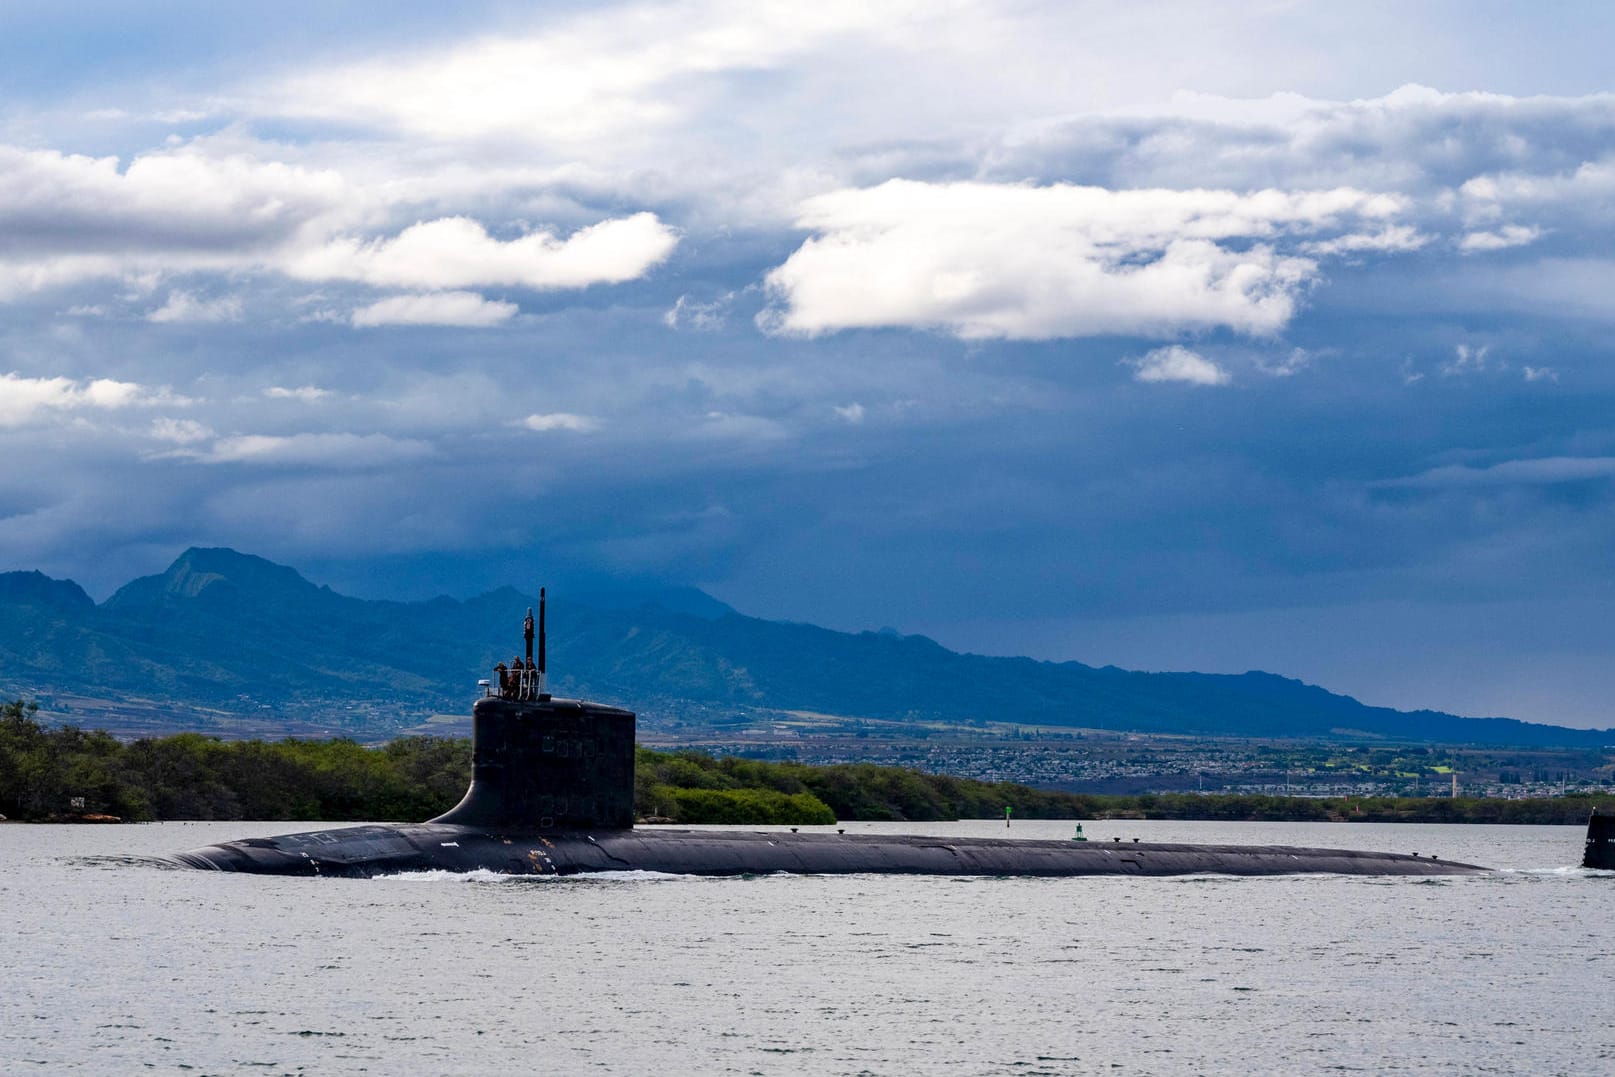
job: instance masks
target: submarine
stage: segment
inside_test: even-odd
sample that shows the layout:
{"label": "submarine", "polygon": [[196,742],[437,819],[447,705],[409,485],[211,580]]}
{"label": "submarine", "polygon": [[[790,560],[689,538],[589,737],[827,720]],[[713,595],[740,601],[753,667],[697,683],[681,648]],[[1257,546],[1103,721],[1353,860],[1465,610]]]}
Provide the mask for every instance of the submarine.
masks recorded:
{"label": "submarine", "polygon": [[[1170,876],[1196,874],[1255,876],[1319,873],[1392,876],[1457,876],[1489,873],[1489,868],[1414,854],[1294,847],[829,833],[697,830],[634,826],[635,713],[588,701],[552,697],[546,687],[545,595],[540,591],[536,666],[532,609],[524,622],[526,658],[481,684],[484,694],[473,706],[473,759],[470,786],[460,802],[444,814],[423,823],[364,825],[226,842],[174,855],[178,863],[193,868],[274,875],[368,877],[423,871],[473,872],[546,876],[632,871],[709,876],[872,873],[962,876]],[[1585,866],[1615,868],[1615,816],[1594,815],[1589,827]]]}

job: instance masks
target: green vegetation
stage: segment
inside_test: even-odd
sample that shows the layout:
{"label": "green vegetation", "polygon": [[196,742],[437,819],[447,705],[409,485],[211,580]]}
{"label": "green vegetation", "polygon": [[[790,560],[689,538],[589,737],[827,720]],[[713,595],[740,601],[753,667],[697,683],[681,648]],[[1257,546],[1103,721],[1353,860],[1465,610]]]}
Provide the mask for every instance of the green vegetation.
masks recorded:
{"label": "green vegetation", "polygon": [[1094,818],[1255,821],[1318,821],[1583,825],[1595,804],[1608,804],[1612,798],[1577,795],[1553,798],[1350,797],[1313,798],[1236,794],[1144,794],[1133,796],[1078,797],[1096,802]]}
{"label": "green vegetation", "polygon": [[[640,748],[636,760],[636,804],[642,815],[669,818],[682,822],[777,822],[809,825],[844,820],[944,820],[1001,816],[1008,805],[1019,818],[1092,818],[1097,798],[1050,792],[1010,783],[992,783],[869,764],[820,766],[729,757],[720,760],[692,750],[666,754]],[[715,793],[736,797],[747,792],[760,792],[788,798],[779,805],[793,809],[789,817],[741,818]]]}
{"label": "green vegetation", "polygon": [[835,814],[828,806],[809,793],[785,794],[771,790],[751,789],[727,790],[699,789],[673,789],[668,791],[673,805],[673,818],[678,822],[722,824],[829,825],[837,821]]}
{"label": "green vegetation", "polygon": [[[346,740],[222,741],[194,733],[122,743],[105,733],[68,726],[49,730],[34,719],[35,707],[18,700],[0,705],[0,816],[31,821],[67,818],[80,812],[113,814],[124,819],[392,820],[415,821],[443,813],[463,795],[470,769],[470,742],[436,737],[406,737],[374,749]],[[1459,822],[1576,824],[1584,821],[1595,800],[1585,797],[1520,800],[1472,798],[1298,798],[1244,795],[1146,794],[1126,797],[1068,794],[865,764],[825,766],[637,750],[635,802],[640,815],[687,823],[823,825],[842,820],[922,821],[1001,817],[1006,806],[1020,819],[1169,819]]]}
{"label": "green vegetation", "polygon": [[466,741],[427,737],[404,738],[372,750],[349,740],[222,741],[192,733],[122,744],[104,732],[87,732],[71,726],[48,730],[33,719],[33,707],[17,701],[0,705],[0,815],[31,822],[73,815],[72,798],[84,798],[83,812],[111,814],[133,822],[161,819],[420,820],[448,809],[464,793],[470,768],[470,745]]}

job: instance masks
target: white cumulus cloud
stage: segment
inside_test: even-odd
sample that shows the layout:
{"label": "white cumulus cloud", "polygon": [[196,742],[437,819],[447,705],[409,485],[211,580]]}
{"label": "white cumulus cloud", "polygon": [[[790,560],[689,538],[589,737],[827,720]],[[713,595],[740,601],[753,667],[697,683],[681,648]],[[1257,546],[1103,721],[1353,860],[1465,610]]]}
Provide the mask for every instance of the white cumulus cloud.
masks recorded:
{"label": "white cumulus cloud", "polygon": [[1204,386],[1227,385],[1232,377],[1215,362],[1183,346],[1172,345],[1153,350],[1129,363],[1135,368],[1135,380],[1151,383],[1176,382]]}
{"label": "white cumulus cloud", "polygon": [[113,410],[142,405],[185,405],[191,402],[164,389],[153,389],[136,383],[105,379],[75,380],[64,377],[30,378],[12,372],[0,376],[0,426],[22,425],[46,414],[72,412],[82,410]]}
{"label": "white cumulus cloud", "polygon": [[351,325],[362,328],[395,325],[423,325],[473,327],[493,327],[509,321],[518,311],[518,305],[511,302],[489,300],[475,293],[463,291],[450,291],[390,297],[356,310],[351,317]]}
{"label": "white cumulus cloud", "polygon": [[1432,237],[1422,233],[1410,225],[1391,225],[1370,233],[1351,233],[1325,240],[1308,242],[1301,247],[1306,253],[1316,255],[1340,255],[1405,252],[1417,250],[1427,245]]}
{"label": "white cumulus cloud", "polygon": [[6,234],[8,259],[23,255],[185,252],[203,259],[222,249],[262,249],[285,240],[310,222],[350,204],[355,192],[339,174],[190,144],[136,155],[125,165],[116,157],[95,157],[0,145],[0,234]]}
{"label": "white cumulus cloud", "polygon": [[[0,303],[54,287],[100,278],[139,280],[148,289],[170,274],[274,273],[310,280],[348,281],[394,287],[444,289],[498,284],[548,290],[634,280],[665,259],[678,242],[677,232],[648,211],[597,221],[562,237],[540,230],[505,241],[491,237],[483,223],[461,215],[433,217],[393,233],[387,224],[398,215],[455,198],[483,199],[506,184],[523,186],[536,182],[532,176],[485,176],[475,181],[431,171],[412,177],[397,163],[377,174],[349,158],[341,168],[315,168],[259,157],[226,144],[198,140],[120,159],[0,146]],[[149,317],[155,321],[232,321],[241,316],[240,298],[205,299],[177,290]],[[285,147],[247,143],[256,154],[285,153]]]}
{"label": "white cumulus cloud", "polygon": [[147,320],[154,323],[218,323],[238,321],[242,313],[242,302],[239,297],[227,296],[210,299],[201,299],[188,292],[176,290],[170,293],[165,303],[147,315]]}
{"label": "white cumulus cloud", "polygon": [[490,236],[480,223],[460,216],[415,224],[393,238],[366,242],[351,238],[339,238],[290,262],[291,274],[307,279],[344,279],[385,286],[425,288],[458,288],[495,285],[520,286],[536,289],[578,288],[597,283],[615,283],[635,279],[666,258],[678,241],[674,231],[649,212],[586,226],[563,240],[545,231],[502,242]]}
{"label": "white cumulus cloud", "polygon": [[1494,231],[1478,231],[1465,234],[1460,241],[1460,249],[1466,253],[1500,250],[1524,245],[1534,242],[1541,234],[1541,230],[1534,227],[1515,225],[1508,225]]}
{"label": "white cumulus cloud", "polygon": [[1110,190],[1061,184],[1043,187],[966,182],[937,184],[893,179],[874,188],[840,191],[808,200],[798,223],[817,232],[766,278],[774,304],[759,320],[770,331],[807,334],[855,328],[900,327],[940,329],[964,338],[1044,339],[1113,333],[1155,335],[1222,327],[1249,334],[1270,334],[1284,327],[1295,311],[1298,294],[1316,275],[1317,261],[1282,249],[1291,238],[1390,217],[1403,208],[1398,198],[1349,189],[1299,192],[1268,190],[1248,194],[1208,190]]}

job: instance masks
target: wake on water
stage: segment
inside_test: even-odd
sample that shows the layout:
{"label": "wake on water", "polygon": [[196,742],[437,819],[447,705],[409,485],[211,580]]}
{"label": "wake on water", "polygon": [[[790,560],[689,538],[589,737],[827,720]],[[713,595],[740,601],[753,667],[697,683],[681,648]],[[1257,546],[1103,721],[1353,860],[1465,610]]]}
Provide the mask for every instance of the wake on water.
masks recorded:
{"label": "wake on water", "polygon": [[438,869],[410,871],[374,876],[376,880],[415,883],[525,884],[592,883],[612,883],[672,880],[697,876],[639,870],[615,871],[568,875],[543,875],[502,873],[484,869],[476,869],[466,872],[455,872]]}

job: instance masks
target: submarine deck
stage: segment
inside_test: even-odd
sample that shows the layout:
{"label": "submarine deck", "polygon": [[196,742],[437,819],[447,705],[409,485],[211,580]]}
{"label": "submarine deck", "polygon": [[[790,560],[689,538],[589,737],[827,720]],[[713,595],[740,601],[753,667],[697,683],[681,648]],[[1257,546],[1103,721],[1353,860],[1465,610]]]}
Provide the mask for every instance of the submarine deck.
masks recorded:
{"label": "submarine deck", "polygon": [[639,871],[714,876],[783,873],[818,874],[896,873],[902,874],[1053,877],[1099,875],[1165,876],[1190,874],[1277,875],[1304,873],[1430,876],[1482,874],[1490,868],[1410,854],[1302,847],[1093,842],[1031,839],[699,830],[648,828],[578,832],[519,832],[430,823],[364,826],[231,842],[177,855],[180,862],[194,867],[272,874],[369,876],[421,870],[484,871],[524,875],[567,875],[607,871]]}

